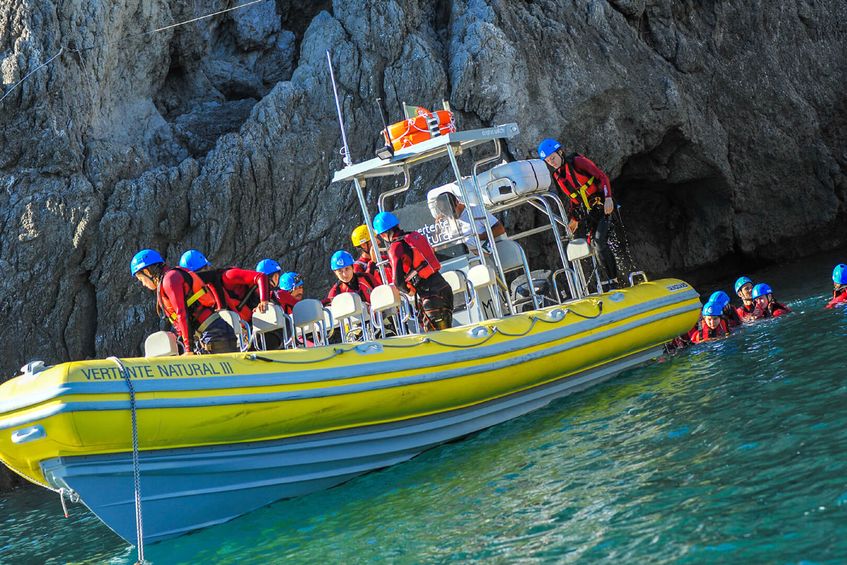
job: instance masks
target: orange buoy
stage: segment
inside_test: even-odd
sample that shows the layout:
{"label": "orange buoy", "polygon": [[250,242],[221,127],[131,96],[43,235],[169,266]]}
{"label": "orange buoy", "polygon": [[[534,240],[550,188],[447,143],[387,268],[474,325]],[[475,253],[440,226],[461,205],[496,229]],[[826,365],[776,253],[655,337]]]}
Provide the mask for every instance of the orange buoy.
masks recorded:
{"label": "orange buoy", "polygon": [[395,151],[402,149],[438,136],[448,134],[456,131],[452,112],[445,110],[432,112],[420,106],[416,108],[417,116],[390,125],[386,130],[381,131],[387,143],[391,142]]}

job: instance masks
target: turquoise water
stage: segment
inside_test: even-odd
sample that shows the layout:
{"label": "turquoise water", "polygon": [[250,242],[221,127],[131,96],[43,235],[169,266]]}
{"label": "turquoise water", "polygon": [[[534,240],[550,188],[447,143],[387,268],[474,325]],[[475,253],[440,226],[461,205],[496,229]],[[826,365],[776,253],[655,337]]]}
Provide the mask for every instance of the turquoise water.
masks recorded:
{"label": "turquoise water", "polygon": [[[157,564],[171,563],[370,562],[545,562],[592,561],[712,563],[717,562],[846,562],[847,553],[847,310],[823,310],[834,257],[823,257],[762,273],[755,279],[768,281],[796,314],[742,329],[727,340],[700,346],[624,374],[614,380],[562,400],[541,411],[425,453],[410,462],[356,479],[340,487],[299,499],[283,501],[229,523],[146,548],[146,559]],[[69,520],[63,517],[57,494],[29,489],[0,495],[0,563],[133,563],[136,553],[81,505],[71,505]]]}

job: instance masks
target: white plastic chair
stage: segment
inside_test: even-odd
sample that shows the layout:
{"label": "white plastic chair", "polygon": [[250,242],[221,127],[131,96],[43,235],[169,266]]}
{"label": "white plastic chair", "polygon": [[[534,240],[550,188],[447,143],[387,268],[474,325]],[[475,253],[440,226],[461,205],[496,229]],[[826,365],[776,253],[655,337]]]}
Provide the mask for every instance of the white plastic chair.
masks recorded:
{"label": "white plastic chair", "polygon": [[[315,346],[320,345],[326,345],[329,330],[332,326],[333,322],[331,314],[325,309],[320,301],[312,299],[305,299],[296,303],[293,308],[293,320],[295,331],[295,343],[298,336],[298,332],[304,346],[308,347],[307,334],[311,333]],[[328,325],[325,317],[328,313],[329,319]]]}
{"label": "white plastic chair", "polygon": [[239,345],[240,351],[246,351],[249,347],[252,340],[251,334],[251,330],[248,324],[242,320],[238,313],[230,310],[219,310],[216,314],[228,324],[232,328]]}
{"label": "white plastic chair", "polygon": [[454,296],[461,295],[464,302],[465,310],[469,309],[470,305],[473,301],[473,289],[469,286],[467,277],[463,271],[454,270],[452,271],[446,271],[441,273],[445,280],[449,285]]}
{"label": "white plastic chair", "polygon": [[367,322],[368,315],[365,303],[361,299],[360,294],[348,292],[338,295],[334,297],[330,306],[330,311],[335,322],[339,327],[341,334],[342,342],[346,343],[350,331],[358,325],[362,330],[362,337],[365,342],[369,339],[369,334]]}
{"label": "white plastic chair", "polygon": [[587,282],[582,267],[581,261],[590,258],[593,272],[596,276],[597,286],[598,289],[602,288],[602,282],[599,273],[597,257],[593,248],[585,239],[579,238],[569,241],[566,252],[568,261],[573,265],[578,279],[582,285],[582,288],[587,290]]}
{"label": "white plastic chair", "polygon": [[254,312],[252,320],[253,324],[252,333],[252,337],[254,344],[257,349],[266,350],[267,346],[266,341],[265,334],[271,332],[282,330],[282,348],[285,349],[292,341],[292,337],[294,333],[294,327],[292,318],[284,312],[281,306],[274,304],[270,304],[265,313],[258,312]]}
{"label": "white plastic chair", "polygon": [[[385,337],[385,317],[399,314],[402,303],[401,295],[398,289],[392,285],[380,285],[373,289],[371,293],[371,321],[376,331],[377,327],[381,336]],[[394,325],[396,326],[399,333],[404,334],[402,324],[398,323]]]}
{"label": "white plastic chair", "polygon": [[179,349],[176,335],[172,332],[166,331],[158,331],[148,336],[144,343],[145,357],[162,357],[179,355]]}
{"label": "white plastic chair", "polygon": [[537,309],[541,307],[541,302],[536,294],[532,280],[531,273],[525,253],[522,247],[514,241],[510,240],[495,241],[497,249],[504,275],[517,270],[522,270],[525,274],[534,308]]}
{"label": "white plastic chair", "polygon": [[474,290],[474,296],[480,321],[489,319],[484,310],[483,300],[485,296],[490,296],[495,307],[495,315],[502,318],[502,312],[498,296],[499,290],[499,283],[494,268],[489,265],[480,264],[471,268],[468,272],[468,280]]}

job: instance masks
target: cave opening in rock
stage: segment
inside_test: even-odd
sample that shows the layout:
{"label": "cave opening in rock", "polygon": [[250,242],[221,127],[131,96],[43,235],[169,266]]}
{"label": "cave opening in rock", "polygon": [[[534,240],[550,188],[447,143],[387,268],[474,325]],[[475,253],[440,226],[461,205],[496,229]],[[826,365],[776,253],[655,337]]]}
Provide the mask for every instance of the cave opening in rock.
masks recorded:
{"label": "cave opening in rock", "polygon": [[618,206],[618,221],[622,223],[635,268],[646,271],[654,276],[682,276],[688,274],[697,279],[713,279],[725,272],[742,267],[742,260],[734,243],[732,193],[731,184],[720,169],[697,144],[691,143],[679,129],[668,131],[656,146],[644,152],[630,156],[622,167],[620,175],[611,181]]}

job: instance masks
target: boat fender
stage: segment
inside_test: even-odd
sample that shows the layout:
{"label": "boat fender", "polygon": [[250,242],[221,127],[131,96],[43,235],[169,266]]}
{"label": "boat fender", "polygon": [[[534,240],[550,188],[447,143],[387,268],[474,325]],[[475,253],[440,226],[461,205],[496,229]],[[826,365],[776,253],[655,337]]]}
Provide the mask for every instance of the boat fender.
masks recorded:
{"label": "boat fender", "polygon": [[11,441],[15,444],[21,444],[46,437],[46,433],[42,425],[35,425],[16,430],[11,434]]}
{"label": "boat fender", "polygon": [[35,360],[29,363],[28,363],[20,368],[22,375],[34,375],[46,369],[47,368],[44,362],[40,360]]}

